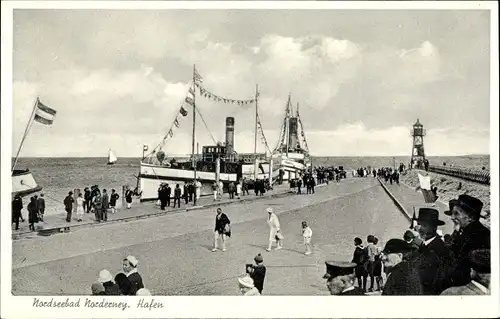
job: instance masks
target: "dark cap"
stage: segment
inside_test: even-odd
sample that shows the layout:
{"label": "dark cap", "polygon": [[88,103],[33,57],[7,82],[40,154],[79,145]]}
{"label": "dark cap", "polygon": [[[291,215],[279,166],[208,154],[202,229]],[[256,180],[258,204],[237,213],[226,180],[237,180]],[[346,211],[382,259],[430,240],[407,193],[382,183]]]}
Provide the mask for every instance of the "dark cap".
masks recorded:
{"label": "dark cap", "polygon": [[475,249],[477,250],[472,250],[468,255],[469,263],[470,261],[471,266],[476,272],[486,274],[491,273],[491,260],[490,249]]}
{"label": "dark cap", "polygon": [[260,253],[255,257],[254,256],[254,261],[257,263],[261,263],[263,262],[263,258]]}
{"label": "dark cap", "polygon": [[406,242],[407,241],[413,240],[415,238],[415,234],[410,230],[408,230],[404,233],[403,238]]}
{"label": "dark cap", "polygon": [[439,211],[435,209],[431,208],[420,208],[418,212],[419,213],[418,218],[414,219],[418,222],[425,222],[433,224],[438,226],[446,224],[444,223],[446,222],[439,220]]}
{"label": "dark cap", "polygon": [[326,273],[323,277],[324,279],[328,279],[340,276],[346,275],[350,275],[354,273],[354,269],[356,266],[356,264],[351,262],[339,261],[327,261],[325,262],[326,266]]}
{"label": "dark cap", "polygon": [[449,201],[449,210],[444,212],[446,215],[451,216],[451,212],[454,206],[457,205],[459,206],[471,216],[479,219],[481,211],[483,207],[483,202],[477,198],[466,194],[462,194],[457,199],[453,199]]}
{"label": "dark cap", "polygon": [[409,244],[405,241],[401,239],[390,239],[386,244],[383,251],[385,254],[398,253],[407,253],[413,251],[417,249],[416,246]]}
{"label": "dark cap", "polygon": [[69,191],[68,194],[71,195],[74,193],[71,191]]}

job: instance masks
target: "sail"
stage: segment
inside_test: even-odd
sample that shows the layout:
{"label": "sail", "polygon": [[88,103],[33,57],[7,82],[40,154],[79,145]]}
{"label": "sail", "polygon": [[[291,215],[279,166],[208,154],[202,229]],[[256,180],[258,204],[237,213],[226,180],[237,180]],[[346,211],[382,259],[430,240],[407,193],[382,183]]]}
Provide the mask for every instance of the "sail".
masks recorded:
{"label": "sail", "polygon": [[117,158],[114,153],[113,153],[111,149],[110,148],[108,155],[108,164],[115,164],[113,163],[117,162]]}

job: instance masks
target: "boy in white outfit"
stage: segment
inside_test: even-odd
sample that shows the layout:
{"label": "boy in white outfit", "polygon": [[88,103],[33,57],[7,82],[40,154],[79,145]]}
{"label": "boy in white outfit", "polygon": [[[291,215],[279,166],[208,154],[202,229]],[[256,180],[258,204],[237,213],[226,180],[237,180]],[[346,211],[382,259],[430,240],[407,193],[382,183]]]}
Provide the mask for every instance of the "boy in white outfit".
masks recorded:
{"label": "boy in white outfit", "polygon": [[304,239],[304,244],[306,248],[305,256],[306,255],[310,255],[311,253],[311,243],[310,245],[312,235],[312,231],[310,227],[308,225],[306,221],[303,221],[302,224],[302,235]]}

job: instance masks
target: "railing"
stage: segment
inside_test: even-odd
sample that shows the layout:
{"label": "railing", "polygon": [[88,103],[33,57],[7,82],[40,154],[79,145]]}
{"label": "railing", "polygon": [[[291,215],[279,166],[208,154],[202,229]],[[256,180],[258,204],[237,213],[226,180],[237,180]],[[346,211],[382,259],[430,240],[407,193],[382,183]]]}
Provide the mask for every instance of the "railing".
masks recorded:
{"label": "railing", "polygon": [[439,166],[429,165],[428,171],[441,174],[452,176],[472,181],[484,184],[490,184],[490,174],[489,170],[480,170],[472,168],[458,167],[453,167]]}

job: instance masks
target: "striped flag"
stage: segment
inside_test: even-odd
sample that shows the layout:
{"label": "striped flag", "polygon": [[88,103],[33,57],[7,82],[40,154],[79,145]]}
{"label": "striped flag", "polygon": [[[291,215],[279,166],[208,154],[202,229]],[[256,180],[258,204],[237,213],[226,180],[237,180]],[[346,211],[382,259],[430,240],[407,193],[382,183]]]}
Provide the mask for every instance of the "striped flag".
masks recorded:
{"label": "striped flag", "polygon": [[36,108],[35,113],[34,120],[40,123],[47,125],[51,125],[53,122],[56,114],[55,110],[47,106],[42,103],[37,99]]}
{"label": "striped flag", "polygon": [[419,181],[421,190],[424,198],[425,203],[435,203],[437,199],[437,196],[432,192],[431,187],[430,176],[424,176],[420,174],[418,174]]}
{"label": "striped flag", "polygon": [[195,82],[202,83],[203,83],[203,79],[199,73],[195,70],[194,73],[194,78]]}

